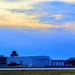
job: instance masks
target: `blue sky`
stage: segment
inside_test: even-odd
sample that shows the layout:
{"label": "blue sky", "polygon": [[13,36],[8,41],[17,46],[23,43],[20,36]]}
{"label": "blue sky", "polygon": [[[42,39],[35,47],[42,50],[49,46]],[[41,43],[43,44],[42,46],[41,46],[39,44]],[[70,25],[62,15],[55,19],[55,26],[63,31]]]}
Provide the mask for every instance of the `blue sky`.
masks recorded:
{"label": "blue sky", "polygon": [[42,1],[36,0],[37,1],[33,0],[31,1],[29,0],[1,0],[0,3],[0,22],[0,54],[2,55],[9,56],[12,50],[14,49],[18,52],[20,56],[28,56],[33,55],[31,56],[38,55],[44,55],[49,56],[53,59],[68,59],[70,57],[75,57],[75,53],[74,55],[75,49],[75,1],[73,0],[54,0],[40,0]]}

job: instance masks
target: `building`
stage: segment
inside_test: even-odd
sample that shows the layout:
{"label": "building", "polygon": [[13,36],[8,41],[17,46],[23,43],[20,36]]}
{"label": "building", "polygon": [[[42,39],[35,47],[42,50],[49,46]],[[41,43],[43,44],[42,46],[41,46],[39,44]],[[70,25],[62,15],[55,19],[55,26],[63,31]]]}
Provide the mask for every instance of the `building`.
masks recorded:
{"label": "building", "polygon": [[72,58],[67,59],[65,63],[66,66],[75,66],[75,57],[70,57]]}
{"label": "building", "polygon": [[18,56],[17,52],[15,50],[11,52],[13,53],[10,54],[10,57]]}
{"label": "building", "polygon": [[53,64],[49,62],[52,62],[52,58],[51,60],[48,56],[26,56],[24,57],[7,57],[7,64],[11,64],[9,63],[14,62],[17,64],[19,64],[23,66],[45,66],[43,67],[48,66],[52,65]]}
{"label": "building", "polygon": [[51,66],[52,64],[52,58],[51,60],[49,56],[27,56],[19,57],[16,51],[12,51],[12,54],[11,52],[10,57],[7,57],[7,65],[9,65],[11,63],[15,63],[22,66],[34,66],[39,67],[42,66],[40,67]]}
{"label": "building", "polygon": [[65,66],[65,61],[67,60],[52,60],[52,66],[56,66],[60,67],[61,66]]}
{"label": "building", "polygon": [[5,57],[2,55],[0,55],[0,66],[6,66],[7,64],[7,57]]}
{"label": "building", "polygon": [[67,67],[73,66],[71,67],[75,66],[75,57],[72,57],[66,60],[53,60],[48,56],[18,56],[18,54],[15,50],[13,51],[12,52],[9,57],[6,57],[2,55],[0,55],[0,66],[20,66],[33,67],[62,67],[69,66]]}

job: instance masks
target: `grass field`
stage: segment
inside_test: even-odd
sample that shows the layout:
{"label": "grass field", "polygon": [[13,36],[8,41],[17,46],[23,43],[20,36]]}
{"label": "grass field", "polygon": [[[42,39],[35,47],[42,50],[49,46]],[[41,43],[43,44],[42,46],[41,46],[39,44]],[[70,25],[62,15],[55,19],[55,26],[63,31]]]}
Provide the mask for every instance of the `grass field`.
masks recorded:
{"label": "grass field", "polygon": [[75,75],[75,71],[0,71],[0,75]]}

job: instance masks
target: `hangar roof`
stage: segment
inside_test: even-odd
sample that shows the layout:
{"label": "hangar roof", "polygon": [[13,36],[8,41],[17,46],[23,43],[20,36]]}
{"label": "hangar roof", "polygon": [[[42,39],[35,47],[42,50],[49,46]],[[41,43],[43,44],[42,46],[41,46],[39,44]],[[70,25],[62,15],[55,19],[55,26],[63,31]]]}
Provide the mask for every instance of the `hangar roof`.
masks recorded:
{"label": "hangar roof", "polygon": [[67,60],[75,60],[75,57],[72,57]]}

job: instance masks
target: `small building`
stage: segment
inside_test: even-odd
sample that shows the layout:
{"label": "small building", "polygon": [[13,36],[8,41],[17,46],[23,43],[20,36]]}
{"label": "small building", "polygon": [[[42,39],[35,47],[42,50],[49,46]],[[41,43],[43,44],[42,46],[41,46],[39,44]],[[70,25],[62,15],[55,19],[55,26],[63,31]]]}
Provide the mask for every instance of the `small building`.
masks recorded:
{"label": "small building", "polygon": [[7,64],[7,57],[5,57],[2,55],[0,55],[0,66],[6,66]]}
{"label": "small building", "polygon": [[65,60],[52,60],[52,66],[59,66],[57,67],[65,66]]}
{"label": "small building", "polygon": [[72,58],[67,59],[65,63],[66,66],[75,66],[75,57],[70,57]]}

